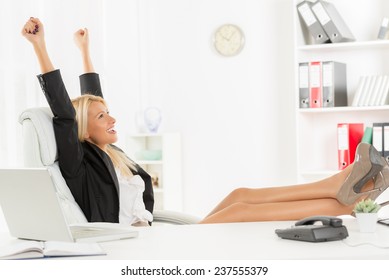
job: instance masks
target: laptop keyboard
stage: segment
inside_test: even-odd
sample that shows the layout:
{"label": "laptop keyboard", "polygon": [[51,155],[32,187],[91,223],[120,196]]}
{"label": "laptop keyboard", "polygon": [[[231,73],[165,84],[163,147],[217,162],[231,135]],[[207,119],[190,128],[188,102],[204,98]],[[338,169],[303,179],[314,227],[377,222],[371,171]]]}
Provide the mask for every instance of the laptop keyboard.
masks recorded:
{"label": "laptop keyboard", "polygon": [[84,228],[82,229],[72,229],[72,234],[75,239],[90,237],[95,237],[100,236],[109,235],[116,232],[108,229],[88,228]]}

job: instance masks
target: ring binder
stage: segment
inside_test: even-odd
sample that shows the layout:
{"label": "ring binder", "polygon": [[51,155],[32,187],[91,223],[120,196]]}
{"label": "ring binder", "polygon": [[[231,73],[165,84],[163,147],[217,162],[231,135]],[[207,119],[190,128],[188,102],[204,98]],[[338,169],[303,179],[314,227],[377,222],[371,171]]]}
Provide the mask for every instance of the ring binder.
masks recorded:
{"label": "ring binder", "polygon": [[307,62],[301,62],[299,65],[299,107],[302,108],[309,108],[310,106],[309,101],[310,103],[309,93],[310,89],[309,88],[309,63]]}
{"label": "ring binder", "polygon": [[383,40],[381,39],[386,39],[386,35],[389,28],[389,18],[384,17],[382,21],[382,23],[379,30],[377,38]]}
{"label": "ring binder", "polygon": [[346,106],[348,105],[347,88],[347,81],[346,64],[344,63],[333,61],[323,61],[322,64],[322,72],[323,100],[322,107],[333,107]]}
{"label": "ring binder", "polygon": [[309,92],[310,103],[310,107],[313,108],[318,108],[322,107],[322,101],[323,97],[322,92],[322,62],[320,61],[311,61],[309,64],[309,86],[310,94]]}
{"label": "ring binder", "polygon": [[354,162],[356,149],[358,145],[361,141],[364,133],[364,123],[339,123],[337,128],[338,130],[338,170],[342,170],[350,164]]}
{"label": "ring binder", "polygon": [[315,14],[332,43],[345,42],[356,41],[352,33],[335,7],[332,3],[320,0],[318,0],[312,4],[312,10],[314,14]]}
{"label": "ring binder", "polygon": [[314,44],[330,43],[330,39],[326,33],[324,29],[312,11],[311,8],[312,3],[308,1],[303,1],[297,5],[297,9],[301,19],[302,19],[309,32],[312,37]]}

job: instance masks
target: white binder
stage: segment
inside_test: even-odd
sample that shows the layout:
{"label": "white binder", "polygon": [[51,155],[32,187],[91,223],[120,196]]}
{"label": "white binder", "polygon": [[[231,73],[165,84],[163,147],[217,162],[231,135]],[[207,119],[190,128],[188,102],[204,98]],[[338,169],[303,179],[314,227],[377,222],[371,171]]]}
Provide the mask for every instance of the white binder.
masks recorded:
{"label": "white binder", "polygon": [[303,1],[297,5],[297,9],[301,19],[302,19],[310,34],[312,37],[314,45],[315,44],[329,43],[331,41],[330,40],[322,26],[312,11],[311,8],[312,3],[308,1]]}
{"label": "white binder", "polygon": [[351,31],[333,4],[322,0],[317,0],[311,7],[313,12],[316,16],[332,43],[345,42],[356,41]]}
{"label": "white binder", "polygon": [[346,106],[348,105],[347,88],[347,79],[346,64],[344,63],[333,61],[324,61],[322,64],[322,83],[323,87],[322,92],[323,96],[322,107],[333,107]]}
{"label": "white binder", "polygon": [[303,62],[299,63],[299,107],[302,108],[309,108],[309,93],[310,89],[309,88],[309,63],[307,62]]}

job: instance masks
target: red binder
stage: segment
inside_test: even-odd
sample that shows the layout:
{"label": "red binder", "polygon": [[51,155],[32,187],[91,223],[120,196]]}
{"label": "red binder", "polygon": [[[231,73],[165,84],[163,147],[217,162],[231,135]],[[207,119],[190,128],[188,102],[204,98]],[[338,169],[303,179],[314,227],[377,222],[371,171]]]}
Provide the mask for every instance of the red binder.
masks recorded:
{"label": "red binder", "polygon": [[355,156],[355,152],[358,145],[361,141],[363,136],[364,130],[364,123],[341,123],[337,125],[338,141],[338,169],[341,170],[348,166],[350,164],[354,162]]}
{"label": "red binder", "polygon": [[322,62],[320,61],[311,61],[309,64],[309,87],[310,91],[309,96],[310,101],[309,99],[310,108],[318,108],[322,107]]}

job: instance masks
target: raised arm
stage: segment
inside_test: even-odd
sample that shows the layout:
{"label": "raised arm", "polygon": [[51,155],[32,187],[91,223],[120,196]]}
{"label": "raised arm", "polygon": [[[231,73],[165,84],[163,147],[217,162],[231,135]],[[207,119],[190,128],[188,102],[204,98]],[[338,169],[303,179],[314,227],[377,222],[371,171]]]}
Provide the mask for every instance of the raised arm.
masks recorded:
{"label": "raised arm", "polygon": [[90,54],[89,43],[89,32],[87,28],[77,30],[74,34],[74,40],[77,47],[79,48],[82,60],[84,74],[80,75],[80,84],[81,94],[91,94],[103,97],[99,76],[95,71]]}
{"label": "raised arm", "polygon": [[83,28],[85,29],[80,29],[75,32],[74,35],[74,40],[76,45],[79,49],[81,54],[83,66],[83,69],[84,73],[93,73],[95,72],[93,64],[90,56],[89,45],[89,33],[87,28]]}
{"label": "raised arm", "polygon": [[47,51],[44,36],[44,31],[43,24],[36,18],[30,18],[24,26],[22,30],[22,34],[26,39],[32,43],[42,72],[38,77],[42,90],[53,113],[53,124],[58,152],[58,158],[61,171],[65,178],[69,178],[79,173],[84,153],[80,142],[78,139],[78,128],[75,120],[76,116],[75,110],[72,104],[63,81],[59,70],[54,68]]}
{"label": "raised arm", "polygon": [[46,46],[44,35],[44,27],[38,18],[31,17],[25,24],[22,30],[22,34],[28,41],[32,43],[35,52],[39,63],[42,74],[44,74],[55,70],[47,51]]}

